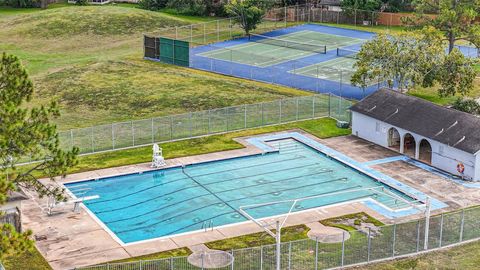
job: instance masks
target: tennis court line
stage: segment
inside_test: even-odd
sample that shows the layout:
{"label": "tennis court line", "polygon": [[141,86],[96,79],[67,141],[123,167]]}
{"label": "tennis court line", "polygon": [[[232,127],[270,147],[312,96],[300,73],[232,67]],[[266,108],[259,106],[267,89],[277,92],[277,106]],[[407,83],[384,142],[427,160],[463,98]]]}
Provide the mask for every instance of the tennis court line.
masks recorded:
{"label": "tennis court line", "polygon": [[[254,42],[252,42],[248,40],[248,42],[232,46],[222,47],[218,47],[220,48],[209,51],[197,54],[198,55],[203,56],[207,56],[208,58],[209,53],[215,54],[216,51],[223,50],[228,50],[232,49],[232,50],[248,48],[249,47],[256,46],[260,43]],[[296,35],[302,32],[304,32],[307,30],[304,30],[300,31],[283,35],[279,36],[277,38],[282,37]],[[272,37],[272,38],[276,38],[276,37]],[[281,49],[281,48],[282,47],[278,48]],[[266,36],[269,37],[271,36]]]}

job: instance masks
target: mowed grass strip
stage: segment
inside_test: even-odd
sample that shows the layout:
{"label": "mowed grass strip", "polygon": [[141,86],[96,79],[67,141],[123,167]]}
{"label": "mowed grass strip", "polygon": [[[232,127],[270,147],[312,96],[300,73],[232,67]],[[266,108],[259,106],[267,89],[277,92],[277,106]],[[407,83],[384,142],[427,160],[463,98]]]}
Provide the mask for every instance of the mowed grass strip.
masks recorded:
{"label": "mowed grass strip", "polygon": [[[135,119],[139,119],[221,107],[275,100],[279,98],[311,94],[310,93],[289,88],[235,78],[143,60],[143,34],[158,31],[174,26],[182,26],[216,18],[181,16],[133,8],[129,5],[87,6],[64,5],[65,6],[23,13],[19,12],[0,17],[0,51],[17,55],[26,67],[35,85],[36,93],[31,105],[45,104],[53,99],[59,102],[62,116],[55,121],[61,130]],[[0,9],[4,12],[9,9]]]}
{"label": "mowed grass strip", "polygon": [[[326,138],[351,134],[351,129],[341,129],[336,127],[336,120],[329,118],[321,118],[317,119],[290,123],[279,125],[234,132],[224,134],[207,136],[193,139],[182,140],[173,142],[161,143],[163,149],[163,153],[166,159],[203,154],[222,151],[244,148],[244,146],[232,139],[239,137],[250,136],[266,133],[295,129],[301,129],[319,138]],[[151,146],[87,155],[79,157],[79,164],[75,167],[71,169],[69,173],[74,173],[112,167],[128,165],[147,162],[151,162]]]}

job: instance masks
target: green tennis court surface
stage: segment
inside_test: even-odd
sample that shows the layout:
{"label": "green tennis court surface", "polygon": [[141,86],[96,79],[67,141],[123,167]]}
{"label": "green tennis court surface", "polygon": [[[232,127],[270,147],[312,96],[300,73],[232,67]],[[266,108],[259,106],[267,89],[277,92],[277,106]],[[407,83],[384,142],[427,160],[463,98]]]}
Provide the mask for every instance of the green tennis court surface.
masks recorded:
{"label": "green tennis court surface", "polygon": [[[294,70],[289,71],[289,73],[293,73],[298,75],[302,75],[327,80],[341,82],[350,83],[351,78],[355,71],[354,65],[357,60],[353,58],[339,57],[323,62]],[[370,85],[376,84],[373,81]]]}
{"label": "green tennis court surface", "polygon": [[327,50],[332,50],[336,48],[365,42],[365,40],[361,39],[322,33],[314,31],[305,30],[279,36],[273,37],[277,42],[280,41],[291,42],[295,44],[304,44],[304,46],[283,46],[275,44],[271,44],[271,40],[264,40],[260,39],[255,42],[248,42],[238,45],[225,48],[221,48],[203,53],[199,54],[201,56],[260,67],[265,67],[316,54],[318,52],[314,50],[305,50],[305,47],[314,47],[318,46],[318,48],[326,46]]}

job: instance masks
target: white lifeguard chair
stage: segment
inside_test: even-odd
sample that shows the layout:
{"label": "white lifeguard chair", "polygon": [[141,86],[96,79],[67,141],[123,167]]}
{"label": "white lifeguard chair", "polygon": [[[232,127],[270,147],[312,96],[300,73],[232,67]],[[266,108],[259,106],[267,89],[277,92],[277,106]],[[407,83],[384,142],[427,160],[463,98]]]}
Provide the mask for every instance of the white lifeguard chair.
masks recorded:
{"label": "white lifeguard chair", "polygon": [[153,143],[153,152],[152,163],[151,167],[156,168],[158,168],[166,165],[163,155],[163,152],[161,147],[159,147],[159,145],[155,143],[154,145]]}

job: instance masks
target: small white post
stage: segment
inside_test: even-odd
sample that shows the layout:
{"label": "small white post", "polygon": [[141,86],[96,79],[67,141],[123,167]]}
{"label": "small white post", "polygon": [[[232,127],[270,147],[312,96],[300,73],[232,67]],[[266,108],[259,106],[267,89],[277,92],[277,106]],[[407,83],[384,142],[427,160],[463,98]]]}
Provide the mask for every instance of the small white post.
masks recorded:
{"label": "small white post", "polygon": [[424,250],[427,250],[428,248],[429,230],[430,217],[431,207],[431,202],[430,197],[427,196],[425,203],[426,204],[425,215],[425,226],[424,245]]}
{"label": "small white post", "polygon": [[277,220],[276,223],[276,270],[281,270],[281,253],[280,255],[281,249],[281,232],[280,221]]}

